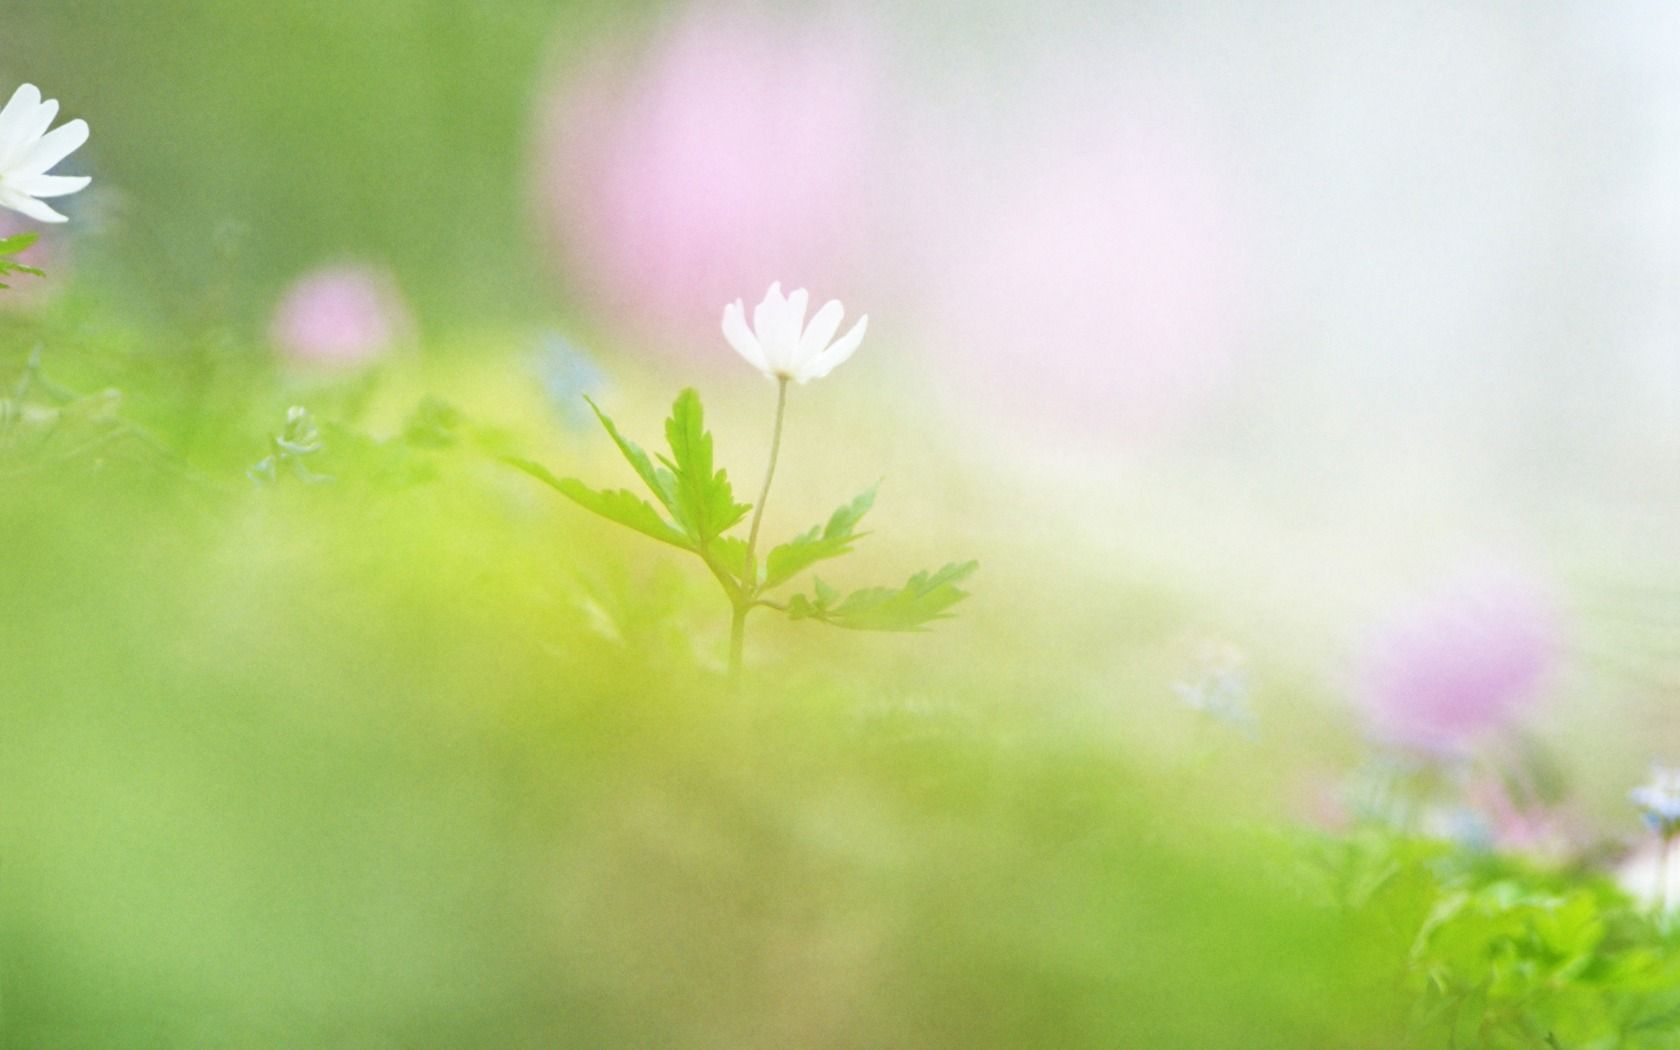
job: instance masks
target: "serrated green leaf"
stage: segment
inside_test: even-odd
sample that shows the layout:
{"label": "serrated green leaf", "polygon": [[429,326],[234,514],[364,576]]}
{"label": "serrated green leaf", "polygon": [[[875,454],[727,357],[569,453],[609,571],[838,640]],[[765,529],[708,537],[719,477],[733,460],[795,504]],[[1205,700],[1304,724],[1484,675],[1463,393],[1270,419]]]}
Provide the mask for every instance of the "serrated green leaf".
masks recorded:
{"label": "serrated green leaf", "polygon": [[838,601],[838,593],[819,579],[815,581],[815,599],[798,594],[788,603],[787,612],[791,619],[818,619],[837,627],[858,630],[894,631],[917,631],[925,629],[927,624],[950,615],[945,611],[968,595],[955,585],[978,568],[978,561],[948,564],[935,573],[919,572],[899,589],[879,587],[857,591]]}
{"label": "serrated green leaf", "polygon": [[668,504],[674,516],[699,546],[705,547],[725,531],[741,521],[750,509],[750,505],[736,502],[726,471],[714,470],[713,444],[711,435],[704,428],[703,410],[698,393],[690,387],[679,394],[665,425],[672,458],[660,458],[675,479],[672,502]]}
{"label": "serrated green leaf", "polygon": [[629,490],[595,490],[572,478],[559,478],[538,463],[513,457],[505,457],[504,462],[538,479],[585,508],[655,539],[686,550],[694,549],[685,533],[662,515],[649,503]]}
{"label": "serrated green leaf", "polygon": [[709,552],[718,565],[738,580],[744,579],[747,575],[747,550],[745,541],[736,537],[718,537],[710,543]]}
{"label": "serrated green leaf", "polygon": [[764,588],[778,586],[817,562],[846,554],[852,550],[851,543],[866,534],[855,532],[856,527],[873,503],[877,489],[873,487],[833,512],[825,526],[816,527],[771,550],[767,556]]}
{"label": "serrated green leaf", "polygon": [[[46,273],[38,268],[6,259],[0,257],[0,277],[8,276],[17,273],[29,274],[38,277],[44,277]],[[7,284],[0,283],[0,289],[11,287]],[[0,251],[0,255],[6,254]]]}
{"label": "serrated green leaf", "polygon": [[666,519],[648,502],[627,489],[603,490],[592,489],[576,479],[561,479],[560,491],[574,502],[607,518],[627,526],[653,538],[685,550],[694,550],[687,534]]}
{"label": "serrated green leaf", "polygon": [[13,255],[25,250],[36,242],[38,235],[31,232],[17,234],[0,239],[0,255]]}
{"label": "serrated green leaf", "polygon": [[612,421],[591,398],[585,399],[617,447],[649,489],[666,509],[680,518],[677,501],[677,481],[671,472],[659,468],[639,445],[624,436]]}

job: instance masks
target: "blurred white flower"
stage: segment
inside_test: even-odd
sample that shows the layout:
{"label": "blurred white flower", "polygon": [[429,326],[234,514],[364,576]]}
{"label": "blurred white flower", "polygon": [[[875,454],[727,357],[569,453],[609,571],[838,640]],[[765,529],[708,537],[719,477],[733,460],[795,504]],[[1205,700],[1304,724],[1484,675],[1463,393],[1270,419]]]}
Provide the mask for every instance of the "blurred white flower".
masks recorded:
{"label": "blurred white flower", "polygon": [[837,300],[830,300],[806,323],[808,292],[800,288],[784,298],[779,282],[772,284],[765,298],[754,310],[752,328],[747,325],[742,300],[725,306],[721,328],[730,345],[746,360],[767,377],[778,381],[793,380],[802,384],[823,377],[851,356],[866,334],[868,318],[862,316],[844,337],[832,342],[843,317],[843,307]]}
{"label": "blurred white flower", "polygon": [[1680,849],[1674,842],[1664,839],[1640,848],[1625,859],[1615,871],[1615,880],[1627,894],[1644,907],[1666,912],[1680,908],[1680,857],[1675,856]]}
{"label": "blurred white flower", "polygon": [[0,114],[0,206],[42,222],[64,222],[67,218],[43,202],[43,198],[55,198],[75,193],[89,185],[89,177],[52,175],[46,172],[86,142],[89,132],[84,120],[72,120],[48,132],[59,107],[57,100],[43,100],[40,91],[32,83],[19,86]]}

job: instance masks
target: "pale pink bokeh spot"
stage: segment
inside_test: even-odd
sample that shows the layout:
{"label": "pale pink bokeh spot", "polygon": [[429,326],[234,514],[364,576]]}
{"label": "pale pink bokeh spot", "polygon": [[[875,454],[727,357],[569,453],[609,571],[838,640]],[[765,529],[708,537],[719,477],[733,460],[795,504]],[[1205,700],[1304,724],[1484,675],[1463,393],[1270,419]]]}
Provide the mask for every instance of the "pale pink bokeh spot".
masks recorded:
{"label": "pale pink bokeh spot", "polygon": [[1570,809],[1529,797],[1496,777],[1483,775],[1472,779],[1466,788],[1467,801],[1488,820],[1494,848],[1504,852],[1523,854],[1543,860],[1559,860],[1569,855],[1583,838],[1579,814]]}
{"label": "pale pink bokeh spot", "polygon": [[1559,661],[1560,618],[1544,587],[1529,578],[1504,570],[1478,569],[1459,574],[1398,607],[1370,633],[1359,661],[1358,695],[1375,735],[1384,742],[1436,754],[1461,751],[1493,733],[1513,727],[1529,715]]}
{"label": "pale pink bokeh spot", "polygon": [[56,299],[67,285],[70,275],[71,243],[68,231],[21,217],[6,211],[0,211],[0,239],[26,233],[37,233],[38,241],[11,259],[41,269],[46,277],[17,273],[4,280],[8,287],[0,292],[0,310],[16,313],[29,313],[42,309]]}
{"label": "pale pink bokeh spot", "polygon": [[694,7],[637,53],[625,48],[603,55],[556,86],[546,110],[537,160],[538,189],[548,231],[567,271],[603,318],[690,354],[731,364],[717,336],[719,310],[730,300],[760,295],[775,280],[846,298],[869,241],[870,183],[880,119],[871,37],[862,23],[807,13],[783,13],[745,7]]}
{"label": "pale pink bokeh spot", "polygon": [[916,260],[925,309],[925,343],[946,365],[953,384],[1008,409],[1059,422],[1074,431],[1152,428],[1201,404],[1227,379],[1244,342],[1249,313],[1248,233],[1232,176],[1242,163],[1211,111],[1196,104],[1194,86],[1075,63],[1075,68],[1028,79],[999,102],[996,94],[978,90],[928,115],[907,152],[923,184],[908,199],[906,253]]}
{"label": "pale pink bokeh spot", "polygon": [[290,362],[314,366],[351,368],[379,359],[413,335],[414,324],[406,304],[391,277],[379,268],[354,263],[321,268],[304,275],[287,290],[275,311],[269,329],[270,340],[277,352]]}

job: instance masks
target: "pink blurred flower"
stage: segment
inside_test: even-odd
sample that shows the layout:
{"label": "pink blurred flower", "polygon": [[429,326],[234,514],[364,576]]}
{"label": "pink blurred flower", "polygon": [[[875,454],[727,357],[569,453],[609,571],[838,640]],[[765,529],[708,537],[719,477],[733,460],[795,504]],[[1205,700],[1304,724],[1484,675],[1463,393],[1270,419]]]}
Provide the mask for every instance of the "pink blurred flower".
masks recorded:
{"label": "pink blurred flower", "polygon": [[1115,74],[1112,59],[1087,57],[1018,85],[1001,107],[996,92],[969,92],[909,136],[923,186],[906,201],[907,254],[917,261],[917,280],[929,306],[926,343],[951,363],[969,391],[1076,430],[1148,427],[1173,418],[1203,400],[1228,373],[1247,326],[1247,236],[1229,177],[1243,163],[1210,114],[1194,103],[1194,86]]}
{"label": "pink blurred flower", "polygon": [[868,240],[869,196],[866,190],[878,120],[870,40],[860,25],[807,14],[792,16],[738,7],[698,7],[664,31],[641,56],[607,55],[558,86],[549,105],[538,160],[539,191],[550,231],[567,264],[602,310],[647,334],[683,344],[685,353],[712,358],[717,305],[780,278],[848,293],[857,289],[843,278],[856,269]]}
{"label": "pink blurred flower", "polygon": [[1558,661],[1559,617],[1540,586],[1522,577],[1502,572],[1477,571],[1454,578],[1397,608],[1371,635],[1359,660],[1359,697],[1376,734],[1386,742],[1437,754],[1459,751],[1485,735],[1514,725],[1528,713]]}
{"label": "pink blurred flower", "polygon": [[1547,861],[1561,861],[1572,853],[1581,837],[1581,820],[1575,811],[1539,799],[1532,790],[1522,791],[1499,777],[1483,775],[1472,778],[1465,788],[1467,802],[1488,821],[1491,845],[1500,851],[1521,854]]}
{"label": "pink blurred flower", "polygon": [[326,267],[307,274],[290,287],[275,310],[270,327],[270,340],[281,356],[296,363],[342,367],[356,366],[375,360],[412,335],[415,326],[394,281],[383,270],[354,264]]}

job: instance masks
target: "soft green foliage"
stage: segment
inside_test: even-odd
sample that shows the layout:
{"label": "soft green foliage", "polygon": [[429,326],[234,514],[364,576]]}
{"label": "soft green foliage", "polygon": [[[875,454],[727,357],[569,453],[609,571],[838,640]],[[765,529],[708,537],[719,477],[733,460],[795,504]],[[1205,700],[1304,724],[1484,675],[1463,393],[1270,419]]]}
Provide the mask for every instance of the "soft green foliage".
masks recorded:
{"label": "soft green foliage", "polygon": [[33,349],[5,396],[0,396],[0,480],[47,474],[69,463],[139,447],[155,455],[156,440],[120,413],[122,394],[109,387],[85,393],[61,384],[46,373],[41,348]]}
{"label": "soft green foliage", "polygon": [[767,589],[779,586],[818,562],[851,552],[853,542],[867,534],[856,532],[857,526],[874,501],[877,489],[873,487],[835,511],[824,526],[814,526],[805,533],[771,550],[767,557],[763,586]]}
{"label": "soft green foliage", "polygon": [[[1680,943],[1587,866],[1559,871],[1367,828],[1332,837],[1277,831],[1240,759],[1169,775],[1130,746],[1135,723],[1098,732],[1022,685],[1089,673],[1078,648],[1041,644],[1077,632],[1092,606],[1042,604],[1039,623],[972,621],[987,659],[966,659],[964,633],[929,640],[914,667],[812,644],[778,676],[725,691],[704,671],[708,593],[666,562],[636,559],[506,475],[503,437],[447,402],[404,394],[377,433],[324,389],[311,394],[213,357],[197,362],[227,394],[211,411],[152,354],[130,371],[120,354],[0,351],[6,408],[0,428],[0,533],[17,556],[0,579],[4,743],[1,1043],[10,1046],[336,1046],[833,1048],[1352,1050],[1656,1050],[1680,1044]],[[970,564],[847,596],[820,581],[788,611],[893,629],[946,611]],[[640,459],[659,488],[625,514],[685,551],[700,545],[671,507],[689,470],[708,506],[726,505],[695,404],[674,414],[683,449]],[[872,498],[867,492],[785,547],[850,545]],[[725,534],[709,544],[716,564],[744,573],[745,543]],[[1133,594],[1114,607],[1176,625],[1180,610]],[[518,464],[560,491],[573,487],[543,466]],[[1113,651],[1146,663],[1141,645],[1120,636]],[[243,474],[265,450],[273,469]]]}
{"label": "soft green foliage", "polygon": [[645,500],[626,489],[604,490],[591,489],[576,479],[556,477],[551,471],[535,462],[516,457],[507,457],[506,462],[547,484],[585,508],[655,539],[686,550],[694,550],[691,538],[680,528],[664,517]]}
{"label": "soft green foliage", "polygon": [[913,631],[924,629],[929,623],[946,617],[948,608],[968,595],[956,586],[979,566],[976,561],[948,564],[935,573],[921,572],[913,575],[902,588],[872,587],[843,596],[820,579],[814,580],[814,596],[796,595],[787,608],[793,619],[816,619],[835,626],[858,630]]}
{"label": "soft green foliage", "polygon": [[713,438],[704,428],[703,412],[698,393],[686,388],[677,399],[665,427],[671,458],[661,457],[661,461],[674,475],[676,482],[670,507],[689,535],[695,539],[697,551],[707,551],[718,537],[745,518],[752,505],[736,502],[726,471],[713,469]]}
{"label": "soft green foliage", "polygon": [[319,430],[311,414],[303,406],[294,406],[288,412],[284,429],[270,439],[271,450],[269,454],[249,469],[248,474],[254,481],[269,483],[277,481],[282,471],[288,471],[299,480],[311,483],[330,481],[330,477],[310,468],[308,460],[322,452],[324,447]]}
{"label": "soft green foliage", "polygon": [[1317,870],[1335,903],[1363,933],[1380,962],[1366,975],[1376,984],[1390,979],[1407,993],[1408,1046],[1510,1050],[1657,1050],[1680,1045],[1680,940],[1636,908],[1617,888],[1598,878],[1543,872],[1516,862],[1367,830],[1325,843]]}
{"label": "soft green foliage", "polygon": [[[7,654],[0,820],[6,892],[0,895],[0,1044],[23,1047],[338,1046],[843,1048],[861,1046],[1103,1050],[1118,1046],[1193,1046],[1201,1050],[1357,1050],[1373,1027],[1345,1002],[1348,941],[1326,915],[1258,877],[1288,855],[1256,852],[1214,799],[1164,794],[1126,751],[1040,720],[996,683],[996,668],[966,661],[960,634],[930,640],[917,676],[789,634],[804,658],[725,693],[700,656],[710,595],[664,560],[641,559],[508,473],[471,414],[400,390],[375,423],[358,416],[339,387],[303,391],[237,361],[207,355],[192,362],[224,396],[203,402],[150,346],[144,358],[49,349],[46,368],[71,388],[121,385],[111,426],[160,435],[156,444],[59,445],[70,434],[0,446],[9,477],[0,528],[15,556],[0,580],[0,639]],[[279,448],[331,482],[305,483],[282,462],[272,483],[251,484],[244,471]],[[12,389],[26,362],[0,339],[0,374]],[[52,402],[36,369],[28,404]]]}
{"label": "soft green foliage", "polygon": [[[16,273],[24,273],[36,276],[45,276],[41,270],[21,263],[12,258],[30,247],[37,240],[37,234],[26,233],[0,238],[0,278]],[[0,280],[0,290],[10,286]]]}
{"label": "soft green foliage", "polygon": [[666,513],[628,490],[597,490],[576,479],[559,477],[537,463],[518,457],[506,457],[507,463],[544,482],[581,506],[644,535],[697,554],[720,584],[740,620],[755,606],[784,611],[793,620],[814,620],[853,630],[915,631],[949,615],[948,609],[968,594],[955,585],[976,570],[978,562],[950,563],[936,573],[918,572],[901,589],[870,588],[842,597],[818,579],[815,599],[798,595],[785,605],[762,596],[819,562],[848,554],[861,535],[856,529],[876,498],[873,487],[835,511],[824,526],[815,527],[770,551],[761,570],[748,542],[725,534],[744,520],[753,506],[737,501],[726,470],[716,469],[712,436],[706,429],[699,393],[687,388],[678,395],[665,426],[669,454],[653,458],[638,444],[624,435],[592,399],[588,402],[617,448]]}

